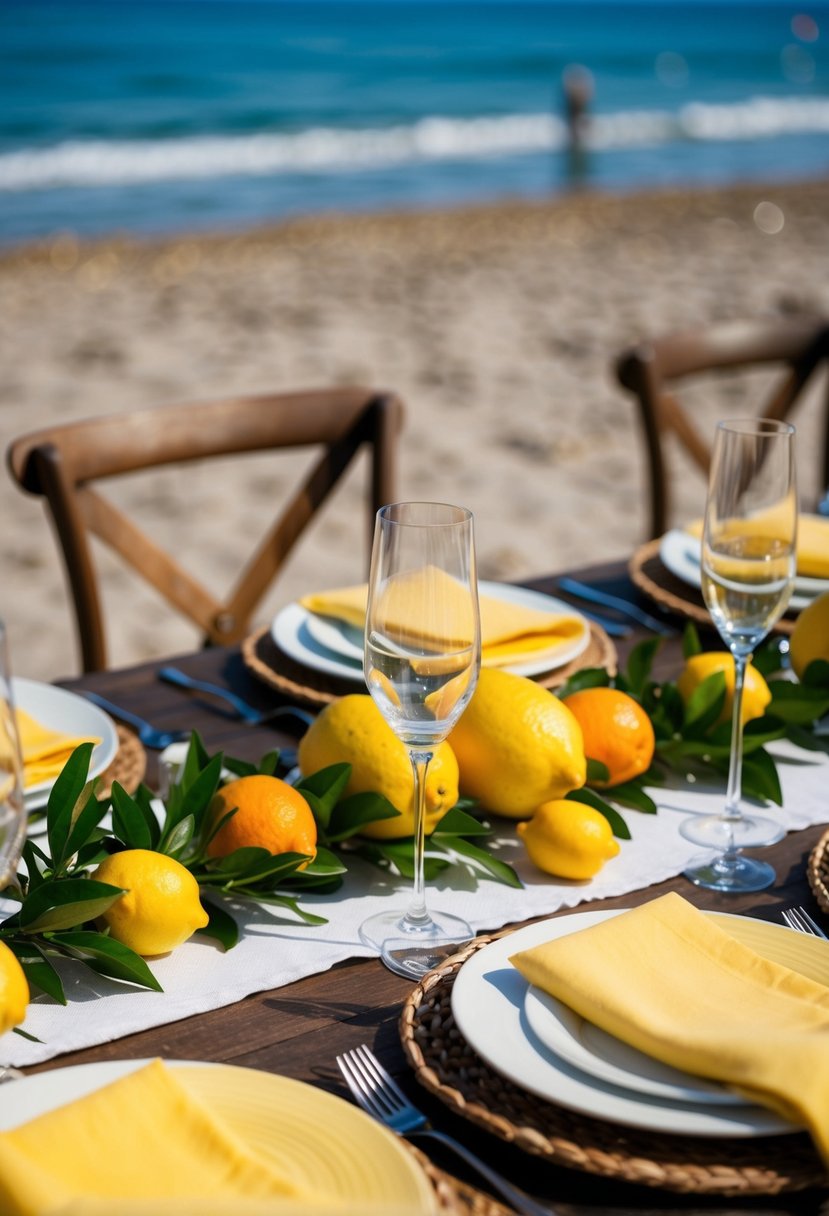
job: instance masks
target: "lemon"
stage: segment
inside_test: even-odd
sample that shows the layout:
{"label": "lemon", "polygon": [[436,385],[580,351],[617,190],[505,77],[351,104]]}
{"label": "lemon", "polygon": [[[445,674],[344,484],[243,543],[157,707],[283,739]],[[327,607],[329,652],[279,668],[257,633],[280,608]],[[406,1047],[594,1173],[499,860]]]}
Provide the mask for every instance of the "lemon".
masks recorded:
{"label": "lemon", "polygon": [[[694,692],[706,678],[717,672],[723,671],[725,677],[726,695],[722,711],[716,722],[721,723],[731,721],[734,689],[734,658],[729,652],[712,651],[698,654],[687,659],[683,670],[677,682],[677,687],[686,706]],[[741,713],[742,725],[753,719],[762,717],[771,699],[771,694],[765,679],[750,662],[746,671]]]}
{"label": "lemon", "polygon": [[[306,777],[335,763],[349,763],[352,767],[351,777],[345,791],[346,795],[372,791],[384,795],[401,815],[362,826],[361,834],[378,839],[393,839],[412,835],[414,831],[413,776],[408,751],[389,726],[369,694],[350,694],[325,707],[306,732],[298,745],[298,760],[302,774]],[[458,766],[452,748],[445,742],[437,746],[427,770],[425,797],[426,805],[425,833],[430,833],[440,819],[458,801]]]}
{"label": "lemon", "polygon": [[798,677],[802,678],[810,662],[820,658],[829,662],[829,592],[825,592],[810,602],[798,615],[790,640],[790,657],[792,666]]}
{"label": "lemon", "polygon": [[20,963],[15,955],[5,943],[0,942],[0,1035],[24,1021],[30,994],[27,980]]}
{"label": "lemon", "polygon": [[189,871],[173,858],[150,850],[132,849],[114,854],[105,859],[92,875],[96,880],[126,889],[125,894],[108,908],[101,919],[109,929],[111,936],[140,955],[148,957],[167,953],[185,941],[198,929],[206,926],[209,918],[200,904],[198,883]]}
{"label": "lemon", "polygon": [[449,737],[459,765],[461,794],[477,799],[489,811],[511,818],[528,818],[542,802],[559,797],[585,784],[586,766],[581,727],[567,705],[533,680],[498,669],[483,669],[474,695]]}
{"label": "lemon", "polygon": [[237,779],[220,788],[210,804],[211,823],[218,823],[230,810],[235,812],[210,840],[207,850],[209,857],[224,857],[242,847],[261,847],[274,854],[293,852],[307,855],[312,860],[316,854],[317,826],[308,802],[298,791],[281,779],[269,775],[255,774]]}
{"label": "lemon", "polygon": [[613,836],[609,822],[601,813],[586,804],[570,800],[556,799],[542,803],[528,822],[517,825],[517,831],[533,863],[546,873],[567,879],[586,880],[594,876],[605,862],[619,853],[619,845]]}

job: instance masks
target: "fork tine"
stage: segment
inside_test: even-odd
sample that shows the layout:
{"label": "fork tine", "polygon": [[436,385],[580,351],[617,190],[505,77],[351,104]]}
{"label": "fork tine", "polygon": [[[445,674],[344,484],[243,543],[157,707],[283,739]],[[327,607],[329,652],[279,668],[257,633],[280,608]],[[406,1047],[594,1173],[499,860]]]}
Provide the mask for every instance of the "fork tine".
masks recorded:
{"label": "fork tine", "polygon": [[382,1118],[388,1119],[398,1113],[401,1108],[394,1095],[384,1085],[381,1079],[374,1075],[370,1066],[370,1062],[363,1058],[360,1047],[351,1053],[353,1067],[358,1071],[363,1085],[370,1091],[375,1102],[380,1108]]}
{"label": "fork tine", "polygon": [[375,1101],[374,1093],[366,1084],[356,1067],[352,1057],[354,1053],[348,1052],[336,1057],[336,1061],[351,1093],[360,1106],[372,1116],[381,1120],[385,1119],[385,1113],[381,1106]]}
{"label": "fork tine", "polygon": [[363,1062],[367,1070],[375,1079],[376,1083],[384,1087],[389,1093],[389,1101],[393,1095],[400,1107],[410,1107],[412,1104],[368,1046],[364,1044],[355,1052]]}
{"label": "fork tine", "polygon": [[807,925],[808,925],[812,933],[822,938],[826,939],[826,935],[819,925],[813,919],[806,909],[801,907],[798,911]]}

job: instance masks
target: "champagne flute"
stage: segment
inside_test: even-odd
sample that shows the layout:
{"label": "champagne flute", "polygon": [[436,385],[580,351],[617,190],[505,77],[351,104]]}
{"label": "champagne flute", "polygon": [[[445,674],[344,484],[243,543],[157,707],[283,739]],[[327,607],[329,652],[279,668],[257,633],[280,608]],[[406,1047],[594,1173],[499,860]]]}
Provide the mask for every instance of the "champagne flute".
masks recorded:
{"label": "champagne flute", "polygon": [[725,807],[721,813],[686,819],[680,826],[681,835],[695,843],[720,850],[720,856],[710,863],[689,868],[684,874],[695,884],[708,889],[731,892],[747,892],[761,890],[774,882],[775,872],[768,863],[743,857],[740,850],[774,843],[786,833],[773,819],[742,813],[740,805],[743,744],[742,704],[745,673],[754,649],[785,611],[793,590],[796,560],[797,507],[794,454],[794,427],[780,422],[761,419],[720,422],[716,430],[703,532],[701,576],[704,599],[718,631],[735,659],[730,758]]}
{"label": "champagne flute", "polygon": [[470,926],[457,916],[427,911],[424,880],[426,776],[436,746],[447,737],[474,691],[480,666],[480,629],[472,515],[465,509],[441,503],[413,502],[384,506],[377,514],[371,562],[365,633],[365,677],[368,689],[384,717],[410,754],[414,787],[414,880],[409,909],[381,913],[368,919],[359,929],[362,940],[378,949],[385,964],[400,975],[419,978],[444,958],[448,949],[475,936]]}
{"label": "champagne flute", "polygon": [[0,891],[14,881],[26,830],[26,814],[23,796],[23,765],[13,699],[5,626],[0,620]]}

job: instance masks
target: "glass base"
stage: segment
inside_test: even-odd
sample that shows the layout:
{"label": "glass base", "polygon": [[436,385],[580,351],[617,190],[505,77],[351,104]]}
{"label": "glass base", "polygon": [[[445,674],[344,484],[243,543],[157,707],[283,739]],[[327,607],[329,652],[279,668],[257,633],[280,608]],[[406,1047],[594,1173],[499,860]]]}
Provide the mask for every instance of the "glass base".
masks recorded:
{"label": "glass base", "polygon": [[697,886],[716,891],[739,893],[753,892],[765,889],[774,882],[776,875],[772,866],[765,862],[755,860],[736,855],[730,855],[684,870],[684,876]]}
{"label": "glass base", "polygon": [[439,966],[463,944],[475,936],[473,929],[461,918],[440,912],[433,912],[422,922],[410,921],[406,911],[379,913],[362,923],[359,931],[361,940],[378,951],[383,962],[390,970],[407,978],[418,979],[434,968]]}
{"label": "glass base", "polygon": [[768,818],[753,816],[742,816],[738,818],[730,818],[723,815],[691,816],[680,823],[679,830],[682,836],[697,845],[722,852],[767,846],[776,843],[785,836],[785,829],[778,823]]}

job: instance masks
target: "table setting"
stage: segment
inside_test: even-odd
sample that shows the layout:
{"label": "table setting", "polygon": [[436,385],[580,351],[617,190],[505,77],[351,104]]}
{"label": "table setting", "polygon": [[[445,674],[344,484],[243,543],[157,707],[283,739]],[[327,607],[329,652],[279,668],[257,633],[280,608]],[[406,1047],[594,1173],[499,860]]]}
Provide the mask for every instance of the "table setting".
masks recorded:
{"label": "table setting", "polygon": [[[0,1057],[15,1068],[48,1068],[9,1082],[21,1099],[0,1129],[10,1211],[29,1211],[14,1182],[45,1121],[99,1102],[101,1111],[136,1108],[145,1082],[156,1096],[159,1126],[183,1109],[187,1126],[209,1116],[226,1152],[244,1152],[255,1182],[226,1198],[202,1189],[194,1157],[177,1194],[198,1211],[256,1211],[281,1188],[280,1210],[366,1210],[416,1212],[483,1210],[475,1193],[435,1168],[353,1107],[312,1085],[319,1048],[308,1047],[296,1082],[254,1050],[241,1070],[217,1044],[208,1056],[176,1055],[189,1026],[252,1009],[258,1023],[275,994],[333,983],[343,967],[388,967],[400,1051],[425,1093],[463,1122],[480,1157],[494,1136],[537,1160],[580,1174],[680,1194],[744,1196],[809,1192],[827,1186],[820,1094],[796,1104],[790,1088],[813,1083],[802,1063],[760,1091],[761,1048],[741,1058],[735,1029],[725,1053],[717,1011],[783,1008],[780,1049],[799,1061],[816,1050],[829,971],[826,942],[788,927],[758,893],[791,880],[772,865],[753,887],[732,882],[744,847],[734,834],[745,801],[733,770],[742,748],[743,651],[736,647],[734,689],[701,709],[731,719],[731,771],[726,790],[717,774],[656,776],[645,759],[634,801],[588,753],[546,797],[598,813],[618,794],[625,819],[610,809],[615,841],[605,863],[578,879],[536,863],[511,819],[492,815],[481,849],[495,861],[481,869],[457,828],[440,864],[424,830],[431,766],[443,744],[458,738],[461,792],[465,765],[458,726],[484,689],[525,690],[563,707],[581,678],[628,697],[650,679],[641,649],[629,648],[625,668],[607,634],[568,603],[545,592],[478,586],[469,512],[439,504],[401,504],[379,513],[370,583],[311,596],[280,611],[267,632],[241,650],[243,682],[209,656],[137,671],[134,696],[117,675],[87,677],[70,690],[14,683],[36,794],[47,799],[47,844],[37,845],[39,807],[31,803],[25,859],[42,873],[24,898],[22,916],[52,866],[72,882],[80,861],[105,847],[111,863],[135,850],[159,850],[198,879],[206,913],[176,945],[136,950],[149,964],[126,977],[125,956],[93,968],[81,951],[53,960],[67,1001],[35,992],[17,1032],[7,1026]],[[365,792],[348,794],[349,773],[302,764],[305,744],[335,710],[354,699],[371,706],[412,766],[412,862],[389,868],[403,845],[360,845],[360,815],[371,823]],[[298,883],[288,900],[279,884],[257,886],[240,858],[209,854],[226,820],[210,820],[224,783],[276,782],[308,801],[318,821],[313,837],[274,848]],[[76,757],[51,779],[36,765],[83,740],[89,770],[107,783],[121,752],[121,730],[86,690],[130,715],[155,703],[172,733],[196,729],[162,797],[137,780],[113,785],[110,816],[95,819]],[[790,857],[796,832],[810,840],[809,881],[824,872],[827,750],[781,729],[762,739],[780,785],[768,855]],[[289,1100],[313,1123],[331,1122],[333,1181],[320,1180],[320,1160],[300,1153],[287,1186],[284,1159],[295,1128],[273,1124],[273,1111]],[[754,650],[786,606],[795,582],[794,526],[774,557],[789,564],[774,605],[745,636],[744,654]],[[351,1180],[337,1148],[377,1134],[378,1189],[360,1172]],[[304,671],[304,693],[294,697],[284,667],[263,672],[263,637]],[[264,751],[272,735],[291,749],[299,734],[296,770],[278,779],[278,750]],[[69,1213],[97,1167],[77,1168],[64,1208]],[[141,753],[158,791],[166,753],[149,746]],[[708,506],[703,546],[717,553],[719,516]],[[3,895],[0,910],[15,945],[15,899]],[[708,818],[728,831],[701,844],[695,829]],[[61,1211],[44,1178],[36,1212]],[[697,881],[695,874],[727,863],[728,882]],[[113,1185],[141,1188],[116,1160]],[[675,1000],[663,979],[673,967],[684,981]],[[678,633],[658,636],[680,666]],[[628,960],[609,993],[610,958]],[[513,1210],[555,1210],[519,1195]],[[98,913],[114,933],[116,899]],[[787,1023],[788,1010],[809,1007],[805,1022]],[[270,714],[267,694],[278,686],[282,697]],[[695,1018],[691,996],[711,998]],[[702,1028],[688,1049],[689,1018]],[[640,624],[637,644],[656,654]],[[243,800],[225,806],[242,821]],[[718,901],[699,910],[707,890]],[[153,1055],[166,1061],[159,1081]],[[731,1072],[718,1061],[740,1057]]]}

